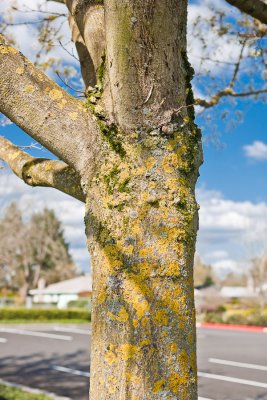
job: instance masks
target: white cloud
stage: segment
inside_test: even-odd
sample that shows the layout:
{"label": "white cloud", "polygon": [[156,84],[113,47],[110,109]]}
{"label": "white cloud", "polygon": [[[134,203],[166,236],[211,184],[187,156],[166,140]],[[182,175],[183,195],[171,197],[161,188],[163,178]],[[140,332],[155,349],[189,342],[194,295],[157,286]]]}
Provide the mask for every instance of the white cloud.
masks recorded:
{"label": "white cloud", "polygon": [[248,158],[260,161],[266,161],[267,159],[267,144],[264,143],[260,141],[254,141],[253,143],[249,145],[245,145],[243,148],[245,154],[247,158]]}
{"label": "white cloud", "polygon": [[221,260],[226,258],[227,256],[228,258],[228,252],[224,250],[215,250],[211,252],[207,254],[206,253],[206,257],[210,258],[214,260]]}
{"label": "white cloud", "polygon": [[211,264],[219,271],[225,270],[225,271],[246,269],[248,265],[248,261],[259,253],[262,249],[266,240],[267,222],[267,204],[263,202],[255,203],[248,201],[235,201],[224,198],[221,192],[211,191],[201,188],[197,190],[197,198],[200,205],[200,228],[198,238],[197,248],[200,255],[207,263]]}
{"label": "white cloud", "polygon": [[238,268],[238,263],[235,261],[231,259],[221,259],[220,261],[214,262],[213,266],[215,269],[216,270],[221,273],[221,272],[225,272],[227,273],[231,271],[239,269]]}
{"label": "white cloud", "polygon": [[200,215],[201,229],[207,232],[216,233],[217,230],[222,233],[225,232],[230,235],[237,235],[248,230],[253,226],[255,229],[255,224],[263,229],[266,224],[265,220],[267,217],[267,204],[263,202],[255,203],[248,201],[234,201],[224,198],[220,192],[206,190],[202,188],[197,190],[197,197],[200,204]]}

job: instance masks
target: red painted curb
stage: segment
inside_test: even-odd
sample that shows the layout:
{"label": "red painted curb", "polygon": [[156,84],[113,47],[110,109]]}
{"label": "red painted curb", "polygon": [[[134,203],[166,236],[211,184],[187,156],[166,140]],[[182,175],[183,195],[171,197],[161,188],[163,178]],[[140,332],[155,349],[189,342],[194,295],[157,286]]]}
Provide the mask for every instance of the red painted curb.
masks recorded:
{"label": "red painted curb", "polygon": [[267,334],[267,327],[257,326],[252,326],[240,325],[232,324],[216,323],[202,322],[197,324],[197,327],[209,328],[214,329],[235,330],[249,331],[254,332],[266,332]]}

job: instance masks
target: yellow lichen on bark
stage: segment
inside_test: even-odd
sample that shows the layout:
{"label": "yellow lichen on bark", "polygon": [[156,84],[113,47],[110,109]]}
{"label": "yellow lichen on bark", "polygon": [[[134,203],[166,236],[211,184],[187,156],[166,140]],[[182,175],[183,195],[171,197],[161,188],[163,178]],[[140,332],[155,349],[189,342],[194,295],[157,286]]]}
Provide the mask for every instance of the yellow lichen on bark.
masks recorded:
{"label": "yellow lichen on bark", "polygon": [[162,390],[166,384],[166,380],[165,379],[161,379],[161,380],[156,381],[153,388],[153,393],[157,394],[158,392],[162,391]]}
{"label": "yellow lichen on bark", "polygon": [[125,301],[132,306],[136,313],[136,318],[140,319],[146,315],[149,312],[150,308],[149,304],[145,296],[145,291],[146,293],[147,289],[141,282],[141,279],[139,284],[136,284],[134,279],[127,279],[124,284],[123,288]]}
{"label": "yellow lichen on bark", "polygon": [[35,91],[35,87],[32,85],[30,84],[25,87],[25,91],[28,93],[34,93]]}
{"label": "yellow lichen on bark", "polygon": [[114,313],[108,312],[108,317],[115,321],[122,322],[126,322],[129,318],[129,314],[124,307],[122,307],[117,315],[112,314]]}
{"label": "yellow lichen on bark", "polygon": [[25,70],[24,67],[18,67],[15,72],[17,73],[15,74],[22,75],[23,74]]}
{"label": "yellow lichen on bark", "polygon": [[78,118],[78,113],[76,112],[71,112],[73,113],[69,113],[70,118],[74,121]]}
{"label": "yellow lichen on bark", "polygon": [[49,91],[49,97],[53,100],[57,101],[62,99],[63,95],[62,91],[59,89],[52,89],[50,90]]}
{"label": "yellow lichen on bark", "polygon": [[15,54],[17,53],[17,49],[16,51],[13,47],[5,45],[1,45],[0,48],[0,54]]}

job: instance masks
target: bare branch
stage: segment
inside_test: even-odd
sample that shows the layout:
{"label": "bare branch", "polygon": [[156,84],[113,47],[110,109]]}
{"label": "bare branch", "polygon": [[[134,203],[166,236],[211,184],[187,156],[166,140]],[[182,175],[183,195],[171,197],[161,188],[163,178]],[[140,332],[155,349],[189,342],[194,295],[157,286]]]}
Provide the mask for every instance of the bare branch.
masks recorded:
{"label": "bare branch", "polygon": [[218,104],[223,97],[239,97],[256,96],[258,95],[267,93],[267,88],[265,89],[257,90],[253,90],[245,92],[238,93],[234,92],[232,88],[228,87],[221,91],[220,91],[209,100],[201,99],[195,99],[195,105],[198,105],[205,108],[209,108]]}
{"label": "bare branch", "polygon": [[90,170],[94,165],[99,153],[99,128],[91,113],[84,107],[84,103],[68,94],[39,70],[27,59],[15,49],[4,42],[4,38],[0,34],[0,111],[42,145],[83,175],[87,169],[86,174],[90,174]]}
{"label": "bare branch", "polygon": [[41,158],[35,158],[24,152],[18,147],[14,145],[2,136],[0,136],[0,159],[7,163],[14,173],[26,183],[31,186],[35,186],[52,187],[70,195],[71,196],[85,203],[85,197],[80,184],[80,176],[71,168],[63,162]]}
{"label": "bare branch", "polygon": [[243,57],[244,50],[246,46],[247,40],[245,39],[241,47],[239,56],[237,62],[236,62],[233,74],[231,81],[229,85],[230,88],[233,88],[237,78],[240,68]]}
{"label": "bare branch", "polygon": [[257,19],[263,23],[267,24],[267,1],[265,0],[226,0],[228,3],[236,7],[241,11]]}

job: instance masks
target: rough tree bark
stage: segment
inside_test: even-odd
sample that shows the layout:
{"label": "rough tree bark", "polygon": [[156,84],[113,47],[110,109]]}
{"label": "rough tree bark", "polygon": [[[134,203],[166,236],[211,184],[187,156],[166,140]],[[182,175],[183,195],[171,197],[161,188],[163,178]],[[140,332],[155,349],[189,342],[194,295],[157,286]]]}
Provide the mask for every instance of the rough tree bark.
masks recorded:
{"label": "rough tree bark", "polygon": [[[100,0],[67,0],[75,43],[82,43],[83,51],[79,51],[88,97],[84,103],[72,98],[41,73],[27,60],[1,38],[0,55],[0,110],[13,121],[69,165],[72,177],[77,174],[76,188],[71,190],[67,183],[63,191],[79,198],[81,187],[86,203],[86,229],[93,270],[92,345],[90,400],[159,400],[164,399],[197,400],[196,348],[193,273],[193,260],[198,222],[198,210],[194,192],[199,166],[202,162],[201,135],[194,121],[193,98],[190,82],[193,72],[186,55],[186,34],[187,0],[106,0],[104,6]],[[6,142],[0,155],[19,176],[23,177],[24,156]],[[46,178],[44,170],[32,168],[30,172],[30,182],[45,183],[58,188],[51,177]],[[39,161],[31,160],[31,165],[41,165]],[[55,169],[49,163],[49,173]]]}

